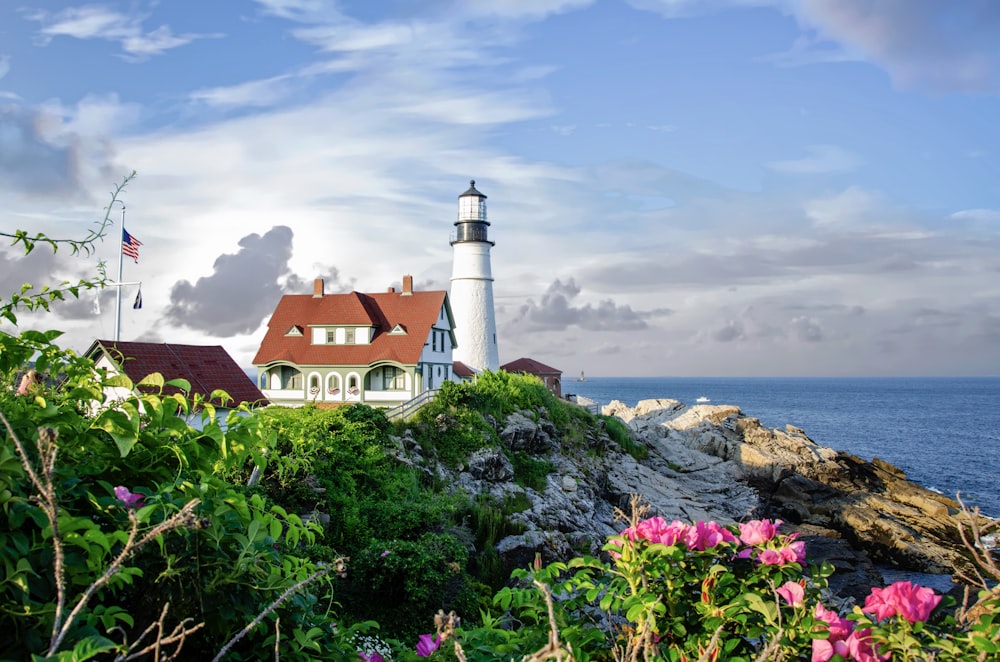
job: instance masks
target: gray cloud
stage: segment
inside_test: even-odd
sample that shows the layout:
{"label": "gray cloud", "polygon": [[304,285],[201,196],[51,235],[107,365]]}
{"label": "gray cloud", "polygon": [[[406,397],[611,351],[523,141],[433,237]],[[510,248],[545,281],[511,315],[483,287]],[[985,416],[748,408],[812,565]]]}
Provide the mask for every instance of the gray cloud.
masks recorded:
{"label": "gray cloud", "polygon": [[[79,260],[66,258],[64,253],[54,254],[48,246],[39,245],[31,254],[26,255],[8,250],[0,250],[0,295],[7,300],[10,294],[20,292],[23,284],[30,284],[34,287],[27,294],[37,293],[47,286],[52,289],[63,289],[61,283],[65,281],[75,284],[81,280],[95,280],[98,275],[96,269]],[[51,313],[65,320],[93,319],[99,309],[109,310],[114,304],[114,293],[112,289],[98,290],[80,289],[78,299],[67,293],[64,301],[55,301],[50,304]],[[43,309],[32,313],[23,309],[17,313],[19,320],[46,314]]]}
{"label": "gray cloud", "polygon": [[78,164],[80,156],[80,145],[76,136],[65,136],[55,139],[45,135],[42,129],[48,119],[42,111],[30,110],[14,105],[0,106],[0,189],[31,195],[65,194],[79,191]]}
{"label": "gray cloud", "polygon": [[[288,265],[292,252],[293,231],[285,226],[275,226],[262,236],[255,233],[243,237],[239,242],[240,249],[237,253],[221,255],[214,261],[214,274],[199,279],[193,284],[186,280],[177,281],[172,288],[170,295],[171,303],[164,314],[168,321],[217,336],[226,337],[252,332],[257,329],[264,318],[273,311],[283,293],[312,293],[312,280],[290,273]],[[342,287],[336,269],[330,269],[325,276],[328,293]]]}
{"label": "gray cloud", "polygon": [[996,37],[1000,29],[1000,4],[992,0],[881,0],[752,0],[627,0],[637,9],[654,11],[668,18],[704,15],[732,8],[767,5],[792,14],[804,30],[788,52],[770,55],[763,59],[786,65],[867,60],[887,70],[897,85],[907,88],[922,87],[946,91],[982,92],[1000,90],[1000,41]]}
{"label": "gray cloud", "polygon": [[875,2],[868,0],[805,0],[794,10],[798,18],[817,29],[823,35],[836,40],[886,68],[898,84],[904,87],[924,86],[951,91],[975,91],[996,90],[1000,84],[1000,42],[996,39],[1000,28],[1000,5],[993,0],[968,0],[961,2],[938,0]]}
{"label": "gray cloud", "polygon": [[664,308],[647,311],[637,311],[626,305],[618,305],[608,298],[595,305],[572,306],[572,302],[582,290],[572,278],[563,283],[560,279],[555,280],[547,289],[537,304],[532,300],[521,306],[510,326],[524,330],[562,330],[573,325],[588,331],[639,330],[648,328],[647,320],[654,317],[670,315],[672,311]]}
{"label": "gray cloud", "polygon": [[738,320],[726,320],[722,325],[711,333],[711,337],[718,342],[731,342],[744,339],[745,337],[742,323]]}
{"label": "gray cloud", "polygon": [[792,319],[790,322],[791,333],[797,339],[804,342],[820,342],[823,338],[823,330],[817,318],[801,316]]}

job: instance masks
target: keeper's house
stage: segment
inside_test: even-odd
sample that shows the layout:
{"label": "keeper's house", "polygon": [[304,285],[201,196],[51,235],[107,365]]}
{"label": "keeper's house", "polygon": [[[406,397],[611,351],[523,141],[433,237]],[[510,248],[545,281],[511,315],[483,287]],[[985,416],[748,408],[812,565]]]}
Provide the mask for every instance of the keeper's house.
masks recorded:
{"label": "keeper's house", "polygon": [[413,276],[403,276],[401,292],[391,288],[382,293],[325,294],[322,278],[315,281],[313,294],[283,296],[271,317],[266,334],[253,361],[258,371],[258,385],[267,399],[275,405],[298,406],[308,403],[332,406],[347,403],[360,403],[384,407],[401,404],[425,391],[439,388],[444,381],[459,381],[454,372],[452,352],[455,346],[454,321],[447,291],[413,291]]}

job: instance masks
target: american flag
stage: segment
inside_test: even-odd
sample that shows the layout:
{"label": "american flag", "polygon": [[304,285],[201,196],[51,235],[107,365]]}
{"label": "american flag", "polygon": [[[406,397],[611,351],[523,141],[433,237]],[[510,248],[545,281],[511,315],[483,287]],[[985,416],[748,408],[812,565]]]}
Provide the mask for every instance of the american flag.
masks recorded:
{"label": "american flag", "polygon": [[133,258],[137,264],[138,262],[138,248],[143,244],[137,238],[129,234],[123,227],[122,232],[122,251],[123,255]]}

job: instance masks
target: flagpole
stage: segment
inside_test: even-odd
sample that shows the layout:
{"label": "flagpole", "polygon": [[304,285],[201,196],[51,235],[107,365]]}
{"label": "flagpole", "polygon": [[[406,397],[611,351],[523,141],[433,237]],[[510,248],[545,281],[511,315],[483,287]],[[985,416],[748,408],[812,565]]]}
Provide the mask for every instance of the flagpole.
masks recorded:
{"label": "flagpole", "polygon": [[120,341],[122,285],[123,267],[123,248],[122,243],[124,239],[125,204],[120,200],[115,199],[115,202],[120,202],[122,206],[121,219],[121,225],[117,244],[118,254],[118,271],[116,293],[116,317],[114,333],[114,339],[116,343]]}

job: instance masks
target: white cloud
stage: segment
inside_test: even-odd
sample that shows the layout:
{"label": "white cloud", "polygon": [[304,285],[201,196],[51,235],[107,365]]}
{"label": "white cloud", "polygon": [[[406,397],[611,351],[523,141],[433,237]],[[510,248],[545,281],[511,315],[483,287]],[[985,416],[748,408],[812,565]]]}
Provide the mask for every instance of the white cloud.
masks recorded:
{"label": "white cloud", "polygon": [[949,218],[962,221],[969,221],[985,223],[995,223],[1000,224],[1000,210],[996,209],[966,209],[951,214]]}
{"label": "white cloud", "polygon": [[10,70],[10,56],[4,55],[0,57],[0,79],[4,78]]}
{"label": "white cloud", "polygon": [[249,107],[266,107],[276,105],[285,99],[294,85],[292,77],[287,75],[282,75],[266,79],[250,81],[236,85],[200,89],[190,93],[189,98],[196,102],[200,102],[213,107],[222,108]]}
{"label": "white cloud", "polygon": [[27,13],[24,17],[42,24],[39,33],[41,43],[46,44],[54,38],[64,36],[83,40],[98,39],[119,43],[127,60],[140,61],[152,55],[160,55],[171,49],[188,44],[197,39],[208,38],[219,38],[219,34],[192,34],[175,35],[169,26],[162,25],[150,31],[143,31],[143,17],[126,14],[103,5],[93,4],[67,8],[57,12],[42,10]]}
{"label": "white cloud", "polygon": [[814,225],[827,228],[869,225],[877,216],[879,212],[879,197],[857,186],[852,186],[835,195],[809,200],[803,205],[806,216],[813,221]]}
{"label": "white cloud", "polygon": [[808,155],[802,158],[770,162],[766,165],[771,169],[780,172],[792,174],[823,174],[852,171],[859,166],[860,161],[853,153],[834,145],[814,145],[807,148]]}

